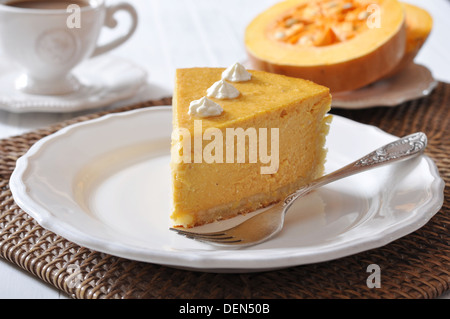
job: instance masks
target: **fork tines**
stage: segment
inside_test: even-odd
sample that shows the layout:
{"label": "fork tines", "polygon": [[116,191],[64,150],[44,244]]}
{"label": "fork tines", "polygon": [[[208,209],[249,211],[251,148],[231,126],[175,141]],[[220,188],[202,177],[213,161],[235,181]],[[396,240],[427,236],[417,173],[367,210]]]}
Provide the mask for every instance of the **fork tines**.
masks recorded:
{"label": "fork tines", "polygon": [[241,242],[241,239],[236,238],[227,234],[224,232],[201,233],[197,233],[189,231],[187,231],[175,228],[171,228],[169,229],[176,232],[179,234],[191,239],[202,241],[220,243],[228,244],[233,243],[237,243]]}

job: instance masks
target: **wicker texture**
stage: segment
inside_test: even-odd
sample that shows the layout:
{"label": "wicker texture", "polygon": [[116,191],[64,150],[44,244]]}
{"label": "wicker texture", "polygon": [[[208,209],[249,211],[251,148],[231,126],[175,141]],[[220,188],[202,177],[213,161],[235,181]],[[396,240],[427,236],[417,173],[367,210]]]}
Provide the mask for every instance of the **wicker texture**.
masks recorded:
{"label": "wicker texture", "polygon": [[[41,138],[67,125],[103,115],[108,112],[101,112],[81,117],[23,135],[0,140],[0,256],[75,298],[243,298],[435,298],[450,288],[450,190],[450,155],[449,126],[450,84],[440,83],[435,91],[427,98],[409,102],[393,108],[379,107],[361,110],[333,110],[332,113],[377,126],[394,135],[401,136],[418,131],[424,131],[430,140],[426,153],[434,159],[446,184],[444,206],[427,224],[417,231],[382,247],[337,260],[267,272],[240,274],[221,274],[186,271],[163,266],[124,259],[91,250],[77,245],[41,227],[15,204],[8,186],[9,179],[17,159],[27,151],[32,144]],[[381,269],[381,288],[368,288],[366,282],[369,275],[366,269],[369,264],[378,264]],[[172,103],[170,98],[119,109],[112,112]],[[79,281],[73,286],[74,274]],[[74,265],[80,273],[73,273]]]}

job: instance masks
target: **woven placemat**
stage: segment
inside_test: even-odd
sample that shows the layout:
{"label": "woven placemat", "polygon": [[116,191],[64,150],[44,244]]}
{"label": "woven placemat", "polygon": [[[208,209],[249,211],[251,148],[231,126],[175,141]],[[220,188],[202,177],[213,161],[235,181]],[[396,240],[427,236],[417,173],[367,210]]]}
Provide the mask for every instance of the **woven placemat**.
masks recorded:
{"label": "woven placemat", "polygon": [[[424,131],[430,140],[426,153],[434,159],[446,184],[444,207],[423,228],[383,247],[336,260],[267,272],[240,274],[220,274],[189,271],[129,260],[94,251],[77,245],[41,227],[15,204],[8,186],[8,182],[17,159],[27,151],[32,144],[41,138],[67,125],[103,115],[109,112],[101,112],[81,117],[23,135],[0,140],[0,256],[57,288],[74,298],[197,298],[201,299],[216,298],[305,298],[436,298],[449,289],[450,285],[450,196],[448,188],[450,181],[450,159],[449,126],[450,84],[440,83],[434,92],[428,97],[390,108],[380,107],[361,110],[333,110],[332,113],[377,126],[393,135],[402,136],[417,131]],[[380,288],[369,288],[367,284],[368,275],[367,266],[377,264],[380,268]],[[168,98],[114,110],[116,112],[157,105],[168,105],[172,101]]]}

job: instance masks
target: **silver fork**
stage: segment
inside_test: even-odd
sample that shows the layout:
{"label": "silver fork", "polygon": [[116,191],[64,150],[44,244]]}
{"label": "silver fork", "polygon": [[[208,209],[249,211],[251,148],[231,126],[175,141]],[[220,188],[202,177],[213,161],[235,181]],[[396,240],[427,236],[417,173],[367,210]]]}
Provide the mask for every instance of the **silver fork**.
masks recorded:
{"label": "silver fork", "polygon": [[238,248],[245,247],[261,243],[275,236],[283,228],[285,215],[294,202],[294,201],[313,190],[340,179],[377,167],[395,162],[412,158],[422,154],[427,144],[427,136],[423,133],[419,132],[404,137],[379,148],[363,157],[347,165],[342,168],[320,178],[301,188],[285,198],[285,200],[271,206],[266,210],[246,220],[240,224],[229,229],[221,231],[207,233],[195,232],[188,229],[170,228],[172,230],[183,236],[203,242],[218,246],[234,247]]}

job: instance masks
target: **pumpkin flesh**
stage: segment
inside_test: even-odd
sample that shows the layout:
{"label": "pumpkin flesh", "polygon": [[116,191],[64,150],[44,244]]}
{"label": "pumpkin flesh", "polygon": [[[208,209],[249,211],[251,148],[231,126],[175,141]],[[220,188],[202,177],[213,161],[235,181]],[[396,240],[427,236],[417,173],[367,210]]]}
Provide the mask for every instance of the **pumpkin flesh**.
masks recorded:
{"label": "pumpkin flesh", "polygon": [[[254,68],[271,72],[307,79],[330,88],[332,92],[338,92],[357,89],[375,81],[389,73],[400,61],[404,54],[406,37],[404,9],[397,0],[350,0],[286,0],[275,5],[256,17],[246,29],[245,42],[249,58]],[[369,5],[377,5],[380,27],[369,27],[368,19],[373,18],[368,10]]]}

